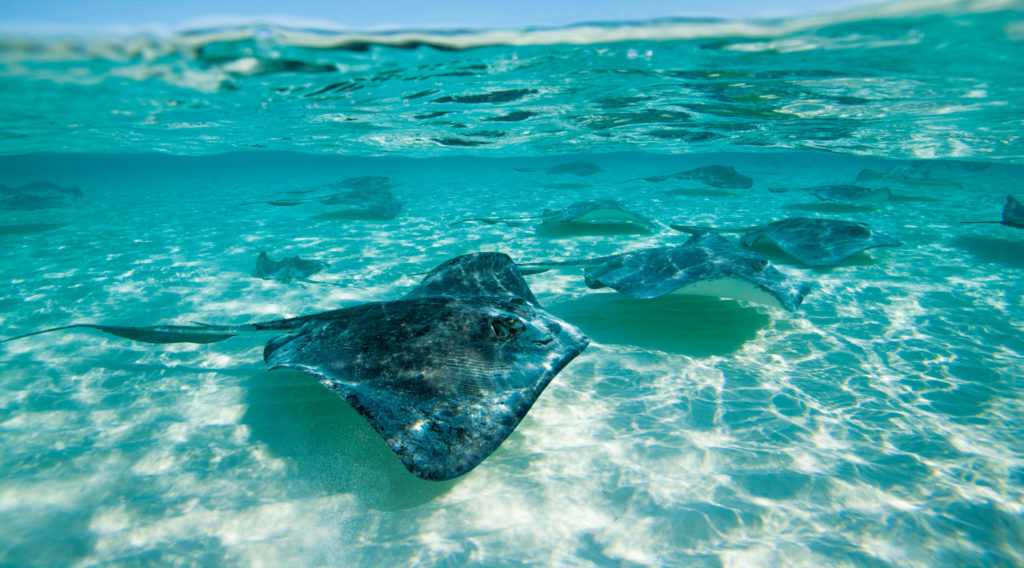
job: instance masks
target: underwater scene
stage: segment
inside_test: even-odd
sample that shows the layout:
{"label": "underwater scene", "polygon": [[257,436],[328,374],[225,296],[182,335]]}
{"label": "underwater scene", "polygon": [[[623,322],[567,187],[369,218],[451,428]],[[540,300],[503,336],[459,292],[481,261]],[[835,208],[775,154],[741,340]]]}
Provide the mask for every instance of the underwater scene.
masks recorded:
{"label": "underwater scene", "polygon": [[834,15],[758,21],[670,20],[515,30],[352,32],[258,24],[153,35],[3,35],[0,48],[0,566],[56,566],[1022,566],[1024,560],[1024,120],[1024,3],[993,1],[891,4]]}

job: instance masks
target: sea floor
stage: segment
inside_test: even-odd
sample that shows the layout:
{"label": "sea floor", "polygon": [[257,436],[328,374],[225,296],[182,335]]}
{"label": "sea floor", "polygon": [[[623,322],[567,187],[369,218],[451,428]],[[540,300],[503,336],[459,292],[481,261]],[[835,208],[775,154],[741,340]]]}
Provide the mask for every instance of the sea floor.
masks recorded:
{"label": "sea floor", "polygon": [[[266,372],[261,353],[266,337],[238,337],[213,345],[146,345],[80,329],[31,337],[0,345],[0,565],[366,565],[833,566],[1007,566],[1024,564],[1024,391],[1024,230],[993,224],[962,225],[961,220],[998,220],[1007,193],[1021,194],[1022,167],[958,162],[916,162],[916,178],[873,182],[891,188],[893,200],[868,204],[824,203],[805,188],[853,182],[862,169],[910,168],[907,162],[804,153],[655,155],[607,154],[521,159],[347,158],[256,152],[204,157],[149,155],[33,155],[0,157],[1,182],[11,186],[39,179],[84,190],[70,208],[0,212],[0,321],[3,337],[78,322],[130,325],[249,322],[398,298],[426,271],[457,254],[502,250],[518,261],[584,258],[686,241],[666,225],[753,225],[797,215],[859,220],[905,244],[871,250],[831,269],[806,268],[774,248],[759,248],[780,270],[813,284],[797,312],[714,298],[674,296],[645,301],[587,288],[577,266],[526,277],[542,305],[591,336],[592,345],[557,376],[510,438],[475,470],[450,482],[427,482],[410,475],[355,410],[302,372]],[[615,198],[663,226],[648,235],[605,227],[560,229],[452,222],[468,217],[521,217],[595,198]],[[404,208],[390,221],[315,201],[282,207],[265,201],[301,199],[316,185],[367,175],[390,177]],[[320,284],[261,280],[251,275],[258,252],[327,260]],[[749,189],[715,188],[694,180],[647,181],[643,179],[714,164],[729,165],[755,180]],[[593,162],[602,170],[587,176],[543,169],[568,162]]]}

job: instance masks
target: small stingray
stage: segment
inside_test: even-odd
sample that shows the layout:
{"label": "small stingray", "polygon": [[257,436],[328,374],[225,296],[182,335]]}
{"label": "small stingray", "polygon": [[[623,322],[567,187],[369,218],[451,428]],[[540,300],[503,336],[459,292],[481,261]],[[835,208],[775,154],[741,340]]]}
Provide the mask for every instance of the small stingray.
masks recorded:
{"label": "small stingray", "polygon": [[258,256],[254,275],[260,278],[278,280],[286,282],[294,279],[301,280],[311,275],[328,268],[327,262],[316,260],[306,260],[296,256],[286,257],[279,261],[273,261],[265,251],[261,251]]}
{"label": "small stingray", "polygon": [[753,179],[741,174],[731,166],[717,165],[711,165],[682,172],[660,176],[645,177],[644,180],[652,182],[661,182],[671,179],[699,181],[709,186],[721,189],[743,189],[752,187]]}
{"label": "small stingray", "polygon": [[1012,195],[1008,195],[1002,213],[1002,221],[966,221],[961,223],[967,224],[994,223],[1005,225],[1011,227],[1024,229],[1024,205]]}
{"label": "small stingray", "polygon": [[962,183],[943,178],[932,177],[929,172],[921,168],[893,168],[880,171],[869,169],[864,169],[857,175],[856,182],[869,182],[881,180],[898,182],[907,185],[930,186],[951,186],[963,189]]}
{"label": "small stingray", "polygon": [[537,217],[513,218],[472,218],[464,219],[454,222],[450,226],[473,221],[494,224],[502,223],[512,225],[521,225],[531,221],[540,221],[542,225],[575,223],[584,224],[625,224],[634,226],[646,232],[653,231],[657,226],[654,222],[641,215],[626,209],[623,203],[619,201],[602,199],[577,202],[559,210],[544,209],[541,215]]}
{"label": "small stingray", "polygon": [[793,279],[771,266],[769,262],[758,254],[744,250],[721,236],[710,232],[702,232],[694,235],[681,246],[649,248],[617,255],[574,261],[524,263],[520,265],[529,268],[577,265],[589,265],[584,274],[587,286],[594,289],[609,287],[634,298],[654,298],[673,293],[718,297],[743,300],[793,311],[797,309],[810,289],[809,284]]}
{"label": "small stingray", "polygon": [[673,229],[689,233],[707,232],[744,233],[741,242],[745,247],[751,247],[763,237],[797,260],[809,266],[830,266],[838,264],[855,254],[870,248],[886,246],[900,246],[902,243],[885,235],[873,232],[867,224],[841,220],[797,217],[785,219],[759,226],[738,228],[717,228],[671,225]]}
{"label": "small stingray", "polygon": [[875,203],[889,201],[892,197],[892,191],[888,188],[872,189],[867,187],[848,184],[835,184],[815,187],[808,190],[821,201],[848,203]]}
{"label": "small stingray", "polygon": [[33,210],[50,208],[65,207],[72,205],[83,195],[79,188],[64,188],[48,182],[37,181],[15,188],[0,184],[0,209],[13,210]]}
{"label": "small stingray", "polygon": [[[540,168],[540,170],[545,171],[548,175],[565,174],[573,174],[582,177],[589,176],[604,171],[602,168],[591,162],[571,162],[545,168]],[[517,171],[524,172],[537,172],[538,168],[516,168]]]}
{"label": "small stingray", "polygon": [[282,331],[287,333],[267,342],[263,356],[270,369],[287,368],[305,371],[347,402],[369,422],[409,471],[423,479],[446,480],[465,474],[491,454],[515,428],[554,376],[586,347],[590,340],[575,327],[543,311],[510,257],[500,253],[478,253],[453,258],[434,269],[403,300],[377,302],[292,318],[239,325],[214,325],[134,327],[76,324],[15,336],[0,342],[71,328],[90,328],[133,340],[155,343],[214,343],[245,332]]}

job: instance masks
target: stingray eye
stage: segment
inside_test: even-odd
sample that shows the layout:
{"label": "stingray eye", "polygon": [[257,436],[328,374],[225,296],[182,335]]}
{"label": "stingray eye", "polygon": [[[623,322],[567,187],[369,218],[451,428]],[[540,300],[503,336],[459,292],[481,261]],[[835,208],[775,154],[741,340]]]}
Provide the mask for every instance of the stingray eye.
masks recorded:
{"label": "stingray eye", "polygon": [[525,328],[523,324],[514,318],[509,318],[495,319],[491,320],[490,324],[495,336],[499,339],[504,340],[509,339],[517,334]]}

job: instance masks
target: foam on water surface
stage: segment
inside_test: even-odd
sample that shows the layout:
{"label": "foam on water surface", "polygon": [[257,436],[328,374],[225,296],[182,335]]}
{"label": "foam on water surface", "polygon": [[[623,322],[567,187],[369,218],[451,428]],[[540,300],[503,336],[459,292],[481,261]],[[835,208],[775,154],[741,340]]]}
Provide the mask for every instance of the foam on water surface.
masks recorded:
{"label": "foam on water surface", "polygon": [[[0,338],[76,322],[130,325],[251,322],[401,297],[442,261],[471,251],[501,251],[520,261],[588,258],[686,242],[667,225],[753,226],[792,216],[838,217],[867,224],[905,244],[861,253],[832,268],[806,268],[769,246],[756,249],[780,269],[814,285],[796,312],[740,301],[673,295],[646,301],[587,289],[580,266],[566,266],[526,277],[542,306],[591,335],[594,343],[555,378],[505,444],[466,476],[440,483],[415,479],[353,408],[301,372],[266,372],[261,356],[266,336],[236,337],[213,345],[142,345],[84,329],[29,337],[0,346],[0,565],[349,565],[942,566],[1023,564],[1024,396],[1024,231],[997,224],[961,225],[960,220],[997,219],[1007,193],[1020,192],[1020,6],[970,4],[958,13],[887,12],[887,16],[665,38],[607,35],[580,42],[483,41],[449,50],[377,39],[362,44],[272,29],[229,36],[222,30],[153,43],[0,45],[1,183],[15,188],[39,179],[83,192],[69,208],[0,212]],[[551,232],[533,225],[450,224],[481,215],[516,218],[594,198],[613,199],[660,226],[651,232]],[[311,199],[286,208],[265,203],[317,196],[307,190],[361,176],[387,176],[403,208],[393,220],[373,219]],[[319,283],[263,281],[251,273],[259,251],[328,261]],[[814,187],[853,183],[891,189],[893,200],[869,205],[819,202]],[[751,188],[712,191],[702,182],[664,176],[724,164],[755,180]],[[558,165],[579,162],[599,166],[584,177]],[[855,182],[866,168],[883,176]]]}

